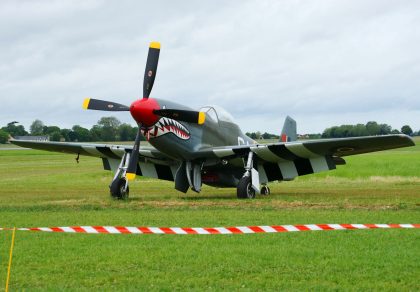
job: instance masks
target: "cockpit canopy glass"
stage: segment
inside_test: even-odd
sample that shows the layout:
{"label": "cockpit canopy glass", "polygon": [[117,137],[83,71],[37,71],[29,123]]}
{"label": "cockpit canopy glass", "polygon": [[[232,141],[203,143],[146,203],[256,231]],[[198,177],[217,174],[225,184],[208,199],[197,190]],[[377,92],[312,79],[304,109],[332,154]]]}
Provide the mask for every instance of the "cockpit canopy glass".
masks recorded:
{"label": "cockpit canopy glass", "polygon": [[230,113],[229,113],[224,109],[218,106],[205,106],[200,109],[200,111],[205,112],[207,117],[208,117],[213,120],[213,121],[218,122],[219,120],[224,122],[235,123],[234,119]]}

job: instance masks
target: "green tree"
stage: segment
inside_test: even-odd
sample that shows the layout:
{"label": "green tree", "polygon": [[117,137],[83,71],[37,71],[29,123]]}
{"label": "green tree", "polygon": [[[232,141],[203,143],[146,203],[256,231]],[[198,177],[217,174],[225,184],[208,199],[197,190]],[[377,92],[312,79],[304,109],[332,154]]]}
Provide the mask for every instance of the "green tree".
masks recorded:
{"label": "green tree", "polygon": [[89,133],[90,132],[91,141],[103,141],[101,137],[101,135],[102,131],[100,126],[96,125],[95,125],[90,129]]}
{"label": "green tree", "polygon": [[121,124],[121,123],[117,118],[113,117],[103,117],[98,121],[97,125],[100,127],[101,131],[101,140],[106,141],[116,141],[117,137],[118,129]]}
{"label": "green tree", "polygon": [[368,130],[369,135],[379,135],[380,133],[380,126],[376,123],[378,122],[372,121],[368,121],[366,125],[367,132]]}
{"label": "green tree", "polygon": [[367,130],[364,124],[356,124],[358,125],[354,126],[353,132],[353,136],[356,137],[363,136],[367,136],[369,135]]}
{"label": "green tree", "polygon": [[255,132],[247,132],[246,135],[252,139],[256,140],[254,139],[256,139],[256,135]]}
{"label": "green tree", "polygon": [[61,135],[60,131],[56,131],[49,134],[49,136],[51,141],[60,141],[62,136]]}
{"label": "green tree", "polygon": [[24,136],[28,134],[25,129],[24,126],[20,125],[15,125],[19,122],[16,121],[15,121],[8,123],[6,127],[0,128],[4,131],[9,133],[12,137],[19,136]]}
{"label": "green tree", "polygon": [[392,129],[393,128],[389,125],[385,124],[381,124],[379,125],[380,129],[380,135],[387,135],[391,133]]}
{"label": "green tree", "polygon": [[413,133],[413,131],[409,125],[405,125],[401,128],[401,132],[406,135],[412,135]]}
{"label": "green tree", "polygon": [[133,127],[131,125],[124,123],[120,125],[118,129],[118,135],[119,141],[131,141],[135,140],[136,133],[137,132],[133,131]]}
{"label": "green tree", "polygon": [[44,126],[43,122],[37,119],[32,123],[30,127],[30,131],[31,135],[38,136],[36,135],[41,135],[43,134],[43,130]]}
{"label": "green tree", "polygon": [[73,131],[70,131],[68,134],[68,140],[72,142],[73,142],[77,141],[78,137],[77,138],[77,133]]}
{"label": "green tree", "polygon": [[69,134],[72,131],[69,129],[61,129],[60,132],[61,136],[63,137],[65,141],[70,141]]}
{"label": "green tree", "polygon": [[59,132],[62,130],[57,126],[44,126],[43,129],[43,134],[46,135],[52,135],[52,133]]}
{"label": "green tree", "polygon": [[0,130],[0,144],[4,144],[8,141],[9,137],[9,133],[1,129]]}
{"label": "green tree", "polygon": [[281,137],[274,135],[276,134],[273,134],[265,132],[266,133],[262,134],[262,138],[265,139],[278,139]]}
{"label": "green tree", "polygon": [[72,129],[72,132],[74,132],[76,137],[75,139],[80,142],[87,142],[91,141],[91,135],[89,130],[78,125],[74,125]]}
{"label": "green tree", "polygon": [[322,136],[322,134],[318,133],[311,133],[313,134],[308,134],[308,138],[311,139],[320,139]]}

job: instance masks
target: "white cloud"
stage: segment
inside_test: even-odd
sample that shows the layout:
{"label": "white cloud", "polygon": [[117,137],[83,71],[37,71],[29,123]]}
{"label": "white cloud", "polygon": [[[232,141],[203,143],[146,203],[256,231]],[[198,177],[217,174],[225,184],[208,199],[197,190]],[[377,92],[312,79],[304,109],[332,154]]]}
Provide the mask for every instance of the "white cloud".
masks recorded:
{"label": "white cloud", "polygon": [[[296,117],[301,132],[321,132],[324,128],[334,125],[375,120],[397,127],[407,123],[416,129],[420,129],[420,31],[420,5],[415,1],[158,1],[149,2],[137,1],[1,1],[0,6],[0,126],[16,119],[28,127],[30,122],[38,118],[49,124],[68,126],[79,124],[90,127],[105,113],[81,110],[82,98],[89,96],[129,104],[140,95],[148,43],[152,40],[161,40],[162,48],[158,72],[152,96],[172,100],[195,107],[207,104],[218,104],[231,112],[245,131],[254,130],[277,132],[287,114]],[[126,122],[133,122],[128,113],[118,113],[117,117]]]}

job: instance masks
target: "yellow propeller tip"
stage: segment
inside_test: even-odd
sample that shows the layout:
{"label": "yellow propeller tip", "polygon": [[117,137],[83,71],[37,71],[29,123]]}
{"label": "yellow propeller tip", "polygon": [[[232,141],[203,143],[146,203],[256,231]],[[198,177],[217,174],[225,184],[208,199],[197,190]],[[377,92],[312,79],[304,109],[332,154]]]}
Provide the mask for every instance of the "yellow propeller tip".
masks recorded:
{"label": "yellow propeller tip", "polygon": [[83,109],[88,109],[88,107],[90,102],[90,98],[86,98],[83,103]]}
{"label": "yellow propeller tip", "polygon": [[198,121],[198,123],[199,125],[204,124],[206,116],[205,112],[199,112]]}
{"label": "yellow propeller tip", "polygon": [[160,43],[158,42],[151,42],[149,47],[152,48],[156,49],[160,49]]}
{"label": "yellow propeller tip", "polygon": [[126,173],[126,176],[127,180],[131,181],[135,179],[136,175],[135,173]]}

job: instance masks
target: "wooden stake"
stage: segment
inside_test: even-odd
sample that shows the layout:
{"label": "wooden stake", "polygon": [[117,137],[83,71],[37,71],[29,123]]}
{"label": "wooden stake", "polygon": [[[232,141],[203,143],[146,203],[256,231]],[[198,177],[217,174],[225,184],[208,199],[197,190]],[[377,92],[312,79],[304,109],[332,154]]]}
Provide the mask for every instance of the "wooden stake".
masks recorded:
{"label": "wooden stake", "polygon": [[6,283],[5,292],[8,292],[9,290],[9,284],[12,261],[12,258],[14,245],[15,237],[16,227],[14,227],[13,230],[11,244],[9,257],[9,261],[7,275]]}

